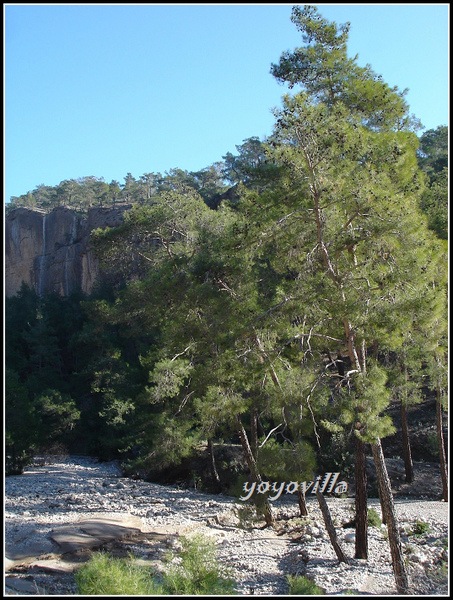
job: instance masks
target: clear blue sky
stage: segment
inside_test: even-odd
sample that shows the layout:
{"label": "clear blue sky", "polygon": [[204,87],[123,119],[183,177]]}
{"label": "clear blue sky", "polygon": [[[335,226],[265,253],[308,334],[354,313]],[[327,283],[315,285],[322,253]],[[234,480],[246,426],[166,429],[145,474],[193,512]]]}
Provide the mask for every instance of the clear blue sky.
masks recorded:
{"label": "clear blue sky", "polygon": [[[164,172],[175,167],[191,171],[209,166],[252,135],[261,138],[272,133],[272,108],[281,104],[281,97],[287,90],[269,74],[271,62],[277,63],[282,52],[303,45],[300,34],[290,20],[292,4],[168,5],[151,4],[59,5],[4,4],[4,101],[4,182],[5,199],[23,194],[41,184],[54,186],[66,179],[94,176],[123,183],[127,172],[138,178],[146,172]],[[317,4],[323,17],[338,23],[351,22],[349,55],[359,54],[359,65],[369,64],[390,85],[410,90],[406,98],[412,111],[428,130],[448,123],[448,94],[449,4]]]}

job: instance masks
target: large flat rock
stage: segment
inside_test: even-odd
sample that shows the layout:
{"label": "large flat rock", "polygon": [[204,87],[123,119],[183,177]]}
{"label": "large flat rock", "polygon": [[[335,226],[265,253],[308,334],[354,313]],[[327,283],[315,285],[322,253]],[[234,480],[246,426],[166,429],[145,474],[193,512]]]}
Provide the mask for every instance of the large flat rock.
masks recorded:
{"label": "large flat rock", "polygon": [[56,527],[46,535],[32,526],[23,527],[12,541],[5,545],[5,570],[10,570],[18,564],[29,564],[44,556],[53,555],[61,555],[87,549],[92,549],[101,546],[105,543],[116,539],[120,539],[142,530],[143,526],[142,520],[138,517],[126,514],[94,514],[89,518],[80,520],[72,524],[67,524]]}
{"label": "large flat rock", "polygon": [[5,544],[6,566],[11,567],[23,561],[28,562],[28,559],[47,554],[51,554],[58,550],[58,546],[50,539],[44,535],[33,525],[28,524],[20,527],[12,541]]}
{"label": "large flat rock", "polygon": [[82,520],[72,525],[64,525],[55,529],[51,532],[50,537],[59,547],[59,553],[64,554],[90,548],[99,547],[105,543],[116,539],[120,539],[137,532],[141,531],[142,526],[142,522],[140,518],[129,515],[100,515],[92,518]]}

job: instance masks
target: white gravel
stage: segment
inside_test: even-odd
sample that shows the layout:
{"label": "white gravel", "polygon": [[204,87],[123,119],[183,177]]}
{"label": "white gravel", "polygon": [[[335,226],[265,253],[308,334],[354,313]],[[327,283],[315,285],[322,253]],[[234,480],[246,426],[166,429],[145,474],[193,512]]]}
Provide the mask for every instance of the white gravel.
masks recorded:
{"label": "white gravel", "polygon": [[[340,543],[351,561],[350,565],[339,564],[326,534],[316,499],[307,495],[310,519],[300,520],[295,496],[284,496],[273,505],[281,528],[278,533],[252,525],[244,502],[222,495],[211,495],[170,486],[163,486],[122,477],[117,463],[101,463],[85,457],[71,457],[39,466],[30,466],[23,475],[7,477],[5,481],[5,539],[7,544],[26,536],[44,539],[56,525],[78,522],[94,513],[124,513],[141,517],[144,531],[166,530],[186,534],[194,530],[215,537],[219,560],[233,570],[237,584],[236,589],[241,594],[279,595],[288,593],[287,574],[305,574],[328,594],[338,594],[351,591],[361,594],[396,594],[385,528],[369,527],[369,561],[354,559],[354,530],[341,527],[354,517],[352,499],[327,498]],[[448,504],[436,501],[397,500],[396,505],[411,586],[411,594],[447,595],[449,591],[445,569],[448,559],[445,541],[448,537]],[[416,521],[423,521],[429,525],[428,531],[419,536],[411,534]],[[379,501],[370,499],[370,505],[380,514]]]}

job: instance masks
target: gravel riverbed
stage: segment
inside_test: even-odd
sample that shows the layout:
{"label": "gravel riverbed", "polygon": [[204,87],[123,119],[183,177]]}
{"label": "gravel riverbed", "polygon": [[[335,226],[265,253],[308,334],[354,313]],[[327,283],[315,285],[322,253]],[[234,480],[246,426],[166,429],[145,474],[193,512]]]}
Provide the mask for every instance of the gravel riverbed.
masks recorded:
{"label": "gravel riverbed", "polygon": [[[53,529],[64,524],[74,524],[95,514],[131,515],[142,519],[141,534],[122,542],[123,548],[141,560],[158,562],[159,555],[176,545],[178,536],[198,532],[215,539],[218,560],[232,571],[238,594],[283,595],[288,593],[287,574],[306,575],[328,594],[355,593],[362,595],[395,595],[396,591],[385,527],[369,527],[369,555],[367,561],[354,559],[354,529],[342,527],[354,518],[354,502],[352,498],[343,499],[326,496],[341,547],[351,560],[349,565],[339,563],[329,541],[315,496],[307,495],[309,518],[300,519],[295,495],[283,494],[273,505],[279,528],[273,531],[254,521],[252,512],[244,502],[224,495],[214,495],[122,477],[118,463],[102,463],[86,457],[69,457],[31,466],[22,475],[7,477],[5,481],[5,541],[7,550],[20,540],[45,541]],[[396,506],[412,595],[448,595],[448,503],[438,501],[395,499]],[[30,564],[11,568],[6,581],[6,594],[24,594],[11,578],[27,580],[34,583],[37,593],[75,595],[76,591],[72,573],[63,576],[56,571],[42,570]],[[425,532],[414,535],[417,520],[426,523]],[[370,499],[369,505],[381,514],[378,500]],[[117,552],[121,549],[119,541],[104,548]],[[157,532],[161,536],[158,544],[152,534]]]}

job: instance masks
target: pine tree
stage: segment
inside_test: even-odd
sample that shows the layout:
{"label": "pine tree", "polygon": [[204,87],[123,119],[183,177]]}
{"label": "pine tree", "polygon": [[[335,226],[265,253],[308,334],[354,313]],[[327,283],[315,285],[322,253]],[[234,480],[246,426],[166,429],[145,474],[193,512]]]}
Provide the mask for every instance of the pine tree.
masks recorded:
{"label": "pine tree", "polygon": [[390,399],[386,389],[387,375],[367,355],[367,346],[374,342],[401,345],[402,332],[409,321],[405,317],[429,285],[429,278],[424,273],[432,255],[438,251],[418,210],[418,203],[423,184],[416,162],[417,138],[411,131],[414,121],[408,116],[403,94],[389,87],[368,68],[362,69],[346,55],[348,25],[339,28],[321,18],[314,7],[293,8],[293,19],[304,34],[307,46],[283,57],[278,67],[273,67],[274,75],[293,86],[300,83],[306,91],[284,98],[283,109],[277,110],[272,159],[284,166],[286,172],[273,201],[261,200],[269,218],[267,235],[277,250],[271,260],[275,270],[289,274],[281,285],[287,313],[291,306],[305,326],[299,334],[310,353],[316,337],[328,347],[335,343],[339,354],[347,359],[343,374],[334,391],[342,392],[343,422],[353,423],[357,442],[357,513],[356,557],[366,557],[366,504],[366,481],[361,475],[364,470],[364,443],[371,443],[389,530],[389,537],[398,592],[406,592],[408,584],[387,481],[385,464],[380,447],[380,438],[393,430],[382,412]]}

